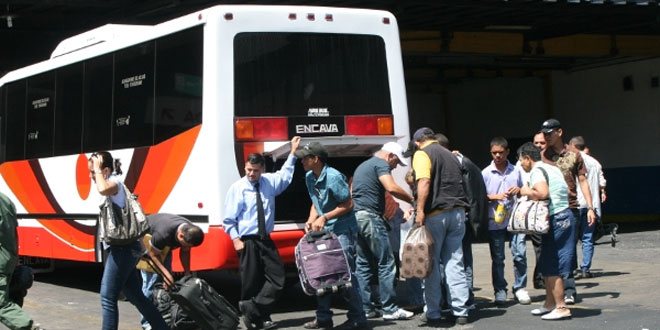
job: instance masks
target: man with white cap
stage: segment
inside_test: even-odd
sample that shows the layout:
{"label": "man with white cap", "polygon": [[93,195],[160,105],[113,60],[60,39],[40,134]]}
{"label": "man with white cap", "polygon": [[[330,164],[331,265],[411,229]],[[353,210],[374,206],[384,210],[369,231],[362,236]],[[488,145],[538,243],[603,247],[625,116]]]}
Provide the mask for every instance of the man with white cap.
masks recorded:
{"label": "man with white cap", "polygon": [[[395,261],[388,234],[388,225],[383,216],[385,209],[385,191],[402,200],[412,204],[414,198],[402,188],[396,184],[390,172],[399,165],[408,166],[403,155],[403,148],[395,142],[387,142],[375,155],[358,166],[354,172],[352,186],[352,194],[358,227],[358,242],[356,266],[356,274],[361,290],[363,308],[367,317],[374,318],[382,316],[385,320],[410,319],[414,314],[398,307],[394,285],[394,279],[396,271]],[[378,276],[379,292],[383,311],[378,311],[372,299],[371,285],[373,276]]]}

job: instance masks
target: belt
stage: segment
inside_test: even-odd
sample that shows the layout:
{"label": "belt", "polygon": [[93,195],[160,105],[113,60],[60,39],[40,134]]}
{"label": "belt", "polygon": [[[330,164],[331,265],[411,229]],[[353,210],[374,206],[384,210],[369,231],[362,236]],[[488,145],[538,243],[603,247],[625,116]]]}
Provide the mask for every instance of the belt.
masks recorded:
{"label": "belt", "polygon": [[465,209],[462,207],[452,207],[450,208],[442,209],[438,209],[434,210],[426,216],[426,218],[437,215],[441,213],[457,209]]}

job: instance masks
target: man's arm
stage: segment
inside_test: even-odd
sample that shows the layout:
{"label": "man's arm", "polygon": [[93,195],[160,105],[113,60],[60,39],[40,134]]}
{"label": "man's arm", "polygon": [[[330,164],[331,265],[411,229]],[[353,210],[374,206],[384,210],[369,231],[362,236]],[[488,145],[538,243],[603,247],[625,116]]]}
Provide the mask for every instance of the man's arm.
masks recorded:
{"label": "man's arm", "polygon": [[430,189],[430,179],[426,178],[422,178],[417,181],[417,202],[416,217],[415,222],[420,226],[424,225],[424,220],[425,216],[424,212],[425,206],[426,201],[429,195]]}
{"label": "man's arm", "polygon": [[182,265],[184,270],[184,274],[187,275],[191,274],[190,267],[190,248],[188,247],[181,247],[179,253],[180,257],[180,261]]}
{"label": "man's arm", "polygon": [[273,181],[273,185],[275,189],[275,195],[281,194],[290,184],[292,180],[295,168],[296,158],[294,154],[298,147],[301,139],[299,136],[294,136],[290,142],[291,146],[290,154],[285,162],[281,168],[277,171]]}
{"label": "man's arm", "polygon": [[233,184],[227,193],[225,200],[225,211],[223,221],[223,225],[225,232],[229,235],[232,240],[234,247],[237,252],[242,250],[244,247],[243,243],[240,238],[238,228],[238,217],[242,209],[243,202],[242,199],[237,197],[235,191],[237,189]]}
{"label": "man's arm", "polygon": [[[333,219],[338,218],[344,215],[353,210],[354,204],[352,198],[348,198],[348,199],[341,203],[334,209],[324,214],[319,216],[310,223],[311,231],[319,231],[323,229],[328,219]],[[316,214],[316,211],[313,206],[312,208]]]}
{"label": "man's arm", "polygon": [[588,222],[589,226],[594,226],[596,219],[595,211],[593,209],[592,198],[590,190],[589,184],[585,175],[581,173],[578,177],[579,185],[589,209],[587,214]]}
{"label": "man's arm", "polygon": [[165,278],[163,282],[164,288],[168,291],[170,288],[170,284],[174,283],[173,277],[167,268],[163,264],[160,259],[161,255],[161,251],[157,250],[149,246],[148,253],[150,257],[153,262],[153,266],[157,267]]}
{"label": "man's arm", "polygon": [[379,180],[384,187],[386,191],[387,191],[395,197],[407,202],[410,204],[413,204],[413,197],[405,191],[405,190],[395,183],[393,178],[391,174],[386,174],[388,175],[383,175],[379,176]]}

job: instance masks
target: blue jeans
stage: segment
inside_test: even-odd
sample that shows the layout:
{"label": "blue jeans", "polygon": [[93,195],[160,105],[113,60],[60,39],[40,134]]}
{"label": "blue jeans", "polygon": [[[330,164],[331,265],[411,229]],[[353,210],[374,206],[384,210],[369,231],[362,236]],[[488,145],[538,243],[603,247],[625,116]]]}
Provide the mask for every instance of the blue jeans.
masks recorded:
{"label": "blue jeans", "polygon": [[[345,290],[345,292],[348,296],[348,309],[347,316],[348,320],[358,323],[366,323],[366,316],[362,309],[362,301],[359,293],[360,287],[356,276],[355,275],[355,242],[357,239],[357,234],[348,232],[337,235],[351,270],[351,281],[352,287]],[[321,296],[317,296],[317,304],[316,317],[319,322],[326,322],[332,319],[333,313],[331,309],[332,295],[328,294]]]}
{"label": "blue jeans", "polygon": [[387,230],[384,223],[384,219],[380,215],[361,210],[355,213],[359,232],[358,237],[356,267],[355,273],[361,289],[360,291],[363,305],[363,309],[365,313],[376,309],[372,301],[372,287],[373,279],[377,274],[380,302],[381,300],[383,312],[387,314],[393,313],[398,310],[394,285],[394,280],[396,272],[396,265]]}
{"label": "blue jeans", "polygon": [[137,262],[142,252],[142,244],[137,241],[128,245],[113,245],[109,247],[102,278],[100,293],[101,297],[102,315],[103,319],[102,324],[102,330],[116,330],[118,327],[118,308],[117,300],[120,292],[123,292],[126,297],[146,318],[154,329],[165,330],[169,328],[156,308],[147,297],[144,296],[141,290],[141,282],[140,275],[136,267]]}
{"label": "blue jeans", "polygon": [[[575,221],[573,216],[573,212],[569,209],[565,209],[555,214],[550,217],[551,226],[548,232],[542,235],[541,251],[540,258],[540,271],[543,277],[557,276],[561,276],[566,280],[574,268],[573,263],[575,256],[575,231],[574,227]],[[567,296],[572,292],[566,292],[566,283],[564,283],[565,293]]]}
{"label": "blue jeans", "polygon": [[589,271],[591,267],[594,250],[594,232],[597,225],[589,226],[587,217],[588,209],[586,208],[580,208],[579,211],[579,226],[578,226],[581,230],[582,252],[582,257],[581,270],[585,271]]}
{"label": "blue jeans", "polygon": [[507,284],[504,274],[505,262],[505,245],[506,241],[510,241],[510,248],[514,263],[514,277],[513,292],[519,289],[527,287],[527,267],[525,238],[525,234],[509,234],[505,228],[500,230],[489,230],[489,244],[492,263],[492,280],[494,292],[496,293],[504,291],[506,294]]}
{"label": "blue jeans", "polygon": [[441,309],[443,277],[446,277],[446,282],[449,289],[449,296],[453,314],[457,316],[467,316],[468,312],[466,306],[469,296],[469,289],[463,263],[462,239],[465,233],[465,213],[463,209],[452,209],[426,218],[425,225],[434,239],[433,250],[432,270],[428,277],[424,280],[426,305],[425,309],[426,315],[429,319],[439,319],[441,315]]}
{"label": "blue jeans", "polygon": [[[142,291],[145,296],[150,300],[152,300],[153,292],[154,287],[156,283],[162,283],[162,280],[158,274],[156,273],[141,270],[142,284]],[[163,263],[166,269],[171,272],[171,253],[168,253]],[[142,328],[145,329],[149,327],[150,325],[145,316],[141,316],[141,322]]]}

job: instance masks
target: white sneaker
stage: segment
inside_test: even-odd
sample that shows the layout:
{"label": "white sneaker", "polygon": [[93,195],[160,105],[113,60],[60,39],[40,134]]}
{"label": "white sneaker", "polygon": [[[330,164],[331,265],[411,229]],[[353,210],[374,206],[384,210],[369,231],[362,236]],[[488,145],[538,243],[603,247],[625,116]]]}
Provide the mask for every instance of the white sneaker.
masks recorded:
{"label": "white sneaker", "polygon": [[414,315],[414,313],[400,308],[395,312],[393,313],[387,313],[383,314],[383,319],[386,320],[406,320],[412,318]]}
{"label": "white sneaker", "polygon": [[523,289],[519,289],[515,292],[515,296],[519,303],[523,305],[527,305],[531,303],[531,299],[527,291]]}
{"label": "white sneaker", "polygon": [[575,303],[575,299],[574,296],[565,296],[564,299],[566,304],[568,305],[572,305]]}

